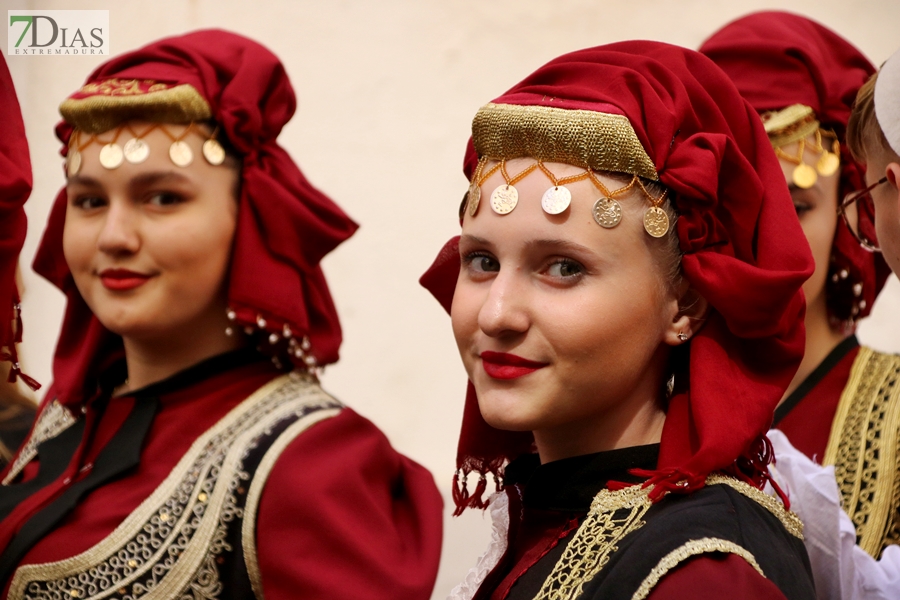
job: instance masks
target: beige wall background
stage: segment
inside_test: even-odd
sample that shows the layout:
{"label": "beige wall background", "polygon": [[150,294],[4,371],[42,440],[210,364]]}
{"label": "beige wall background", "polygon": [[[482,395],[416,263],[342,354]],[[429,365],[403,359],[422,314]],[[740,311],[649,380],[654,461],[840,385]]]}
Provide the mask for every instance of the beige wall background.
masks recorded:
{"label": "beige wall background", "polygon": [[[467,183],[461,172],[463,150],[475,111],[549,59],[575,49],[627,39],[656,39],[695,48],[720,25],[751,11],[770,8],[790,10],[815,18],[852,40],[878,65],[900,45],[897,23],[900,0],[787,0],[777,3],[759,1],[633,0],[626,2],[575,0],[389,0],[269,1],[157,0],[153,2],[81,0],[31,2],[3,0],[4,9],[109,9],[112,53],[119,54],[165,36],[200,28],[224,27],[263,42],[282,59],[300,100],[298,113],[279,138],[312,182],[334,198],[363,227],[323,262],[346,331],[341,362],[325,372],[324,386],[380,426],[398,449],[431,469],[448,503],[465,379],[445,313],[416,282],[445,240],[457,232],[456,210]],[[63,309],[62,294],[30,272],[30,264],[52,200],[62,182],[61,161],[52,129],[58,118],[56,107],[101,61],[95,57],[65,56],[7,57],[23,108],[35,178],[34,192],[28,204],[29,230],[23,257],[25,340],[22,357],[29,374],[49,383],[51,357]],[[447,520],[444,557],[434,597],[443,598],[474,562],[489,538],[489,521],[477,512]],[[881,350],[900,351],[900,286],[893,278],[859,333],[864,342]],[[6,27],[2,27],[0,46],[6,48]]]}

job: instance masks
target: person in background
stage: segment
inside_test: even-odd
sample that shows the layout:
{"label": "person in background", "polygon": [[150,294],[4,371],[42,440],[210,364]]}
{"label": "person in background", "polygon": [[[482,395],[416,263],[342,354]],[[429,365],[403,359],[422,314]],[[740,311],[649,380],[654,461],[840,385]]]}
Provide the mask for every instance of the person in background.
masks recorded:
{"label": "person in background", "polygon": [[16,382],[18,376],[34,390],[39,387],[36,381],[21,372],[16,345],[22,338],[22,323],[17,282],[18,260],[25,239],[26,223],[24,204],[32,191],[32,172],[27,141],[19,104],[5,58],[0,55],[0,120],[2,127],[0,138],[0,352],[4,361],[9,363],[6,368],[0,368],[5,382],[0,384],[0,467],[5,466],[28,432],[34,419],[35,405],[17,389]]}
{"label": "person in background", "polygon": [[[859,547],[877,559],[887,546],[900,541],[900,410],[900,356],[885,354],[860,345],[853,333],[858,320],[868,314],[890,271],[881,254],[862,247],[838,214],[839,203],[849,193],[864,186],[865,169],[851,154],[846,143],[847,125],[856,93],[875,69],[858,49],[829,29],[805,17],[782,12],[759,12],[740,18],[716,32],[699,48],[729,75],[743,95],[759,113],[783,169],[801,225],[816,262],[816,271],[803,287],[807,303],[805,322],[807,335],[804,359],[787,395],[775,411],[774,427],[780,429],[795,448],[820,464],[833,465],[843,507],[855,525]],[[833,551],[808,545],[819,592],[838,590],[837,573],[817,553]],[[805,507],[795,500],[791,505],[802,514]],[[774,435],[778,451],[780,436]]]}
{"label": "person in background", "polygon": [[782,503],[761,492],[772,456],[765,435],[774,409],[803,357],[802,288],[814,265],[761,122],[724,74],[709,59],[693,51],[657,42],[623,42],[574,52],[552,60],[476,113],[464,163],[470,186],[460,209],[461,236],[450,241],[421,281],[448,310],[469,383],[458,453],[455,500],[458,510],[484,506],[488,476],[502,477],[501,490],[488,501],[496,530],[489,550],[450,597],[454,599],[611,598],[794,598],[815,598],[799,521]]}
{"label": "person in background", "polygon": [[441,544],[441,498],[428,471],[397,453],[373,424],[325,392],[318,383],[318,369],[337,360],[342,331],[319,261],[358,228],[333,201],[311,185],[276,139],[297,105],[282,63],[261,44],[229,32],[209,29],[160,40],[102,64],[59,108],[64,118],[56,130],[66,156],[66,181],[54,204],[35,261],[35,269],[66,293],[68,303],[53,364],[54,378],[28,440],[0,477],[0,577],[5,597],[236,598],[428,599],[434,583]]}

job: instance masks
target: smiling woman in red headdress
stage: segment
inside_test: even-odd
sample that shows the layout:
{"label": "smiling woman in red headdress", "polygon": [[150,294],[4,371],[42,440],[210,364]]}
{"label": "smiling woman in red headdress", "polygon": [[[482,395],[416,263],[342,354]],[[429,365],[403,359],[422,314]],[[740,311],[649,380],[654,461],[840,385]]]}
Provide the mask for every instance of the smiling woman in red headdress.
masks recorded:
{"label": "smiling woman in red headdress", "polygon": [[[493,545],[451,597],[487,599],[576,598],[814,598],[799,520],[778,500],[762,493],[772,455],[765,435],[774,408],[799,365],[803,346],[801,285],[813,268],[777,164],[757,115],[718,68],[697,52],[655,42],[624,42],[570,53],[550,62],[476,113],[464,168],[472,184],[461,208],[462,235],[450,241],[422,281],[451,312],[453,330],[470,382],[459,445],[456,508],[485,507],[486,476],[502,477],[502,488],[487,502],[496,520]],[[469,493],[468,475],[477,475],[477,486]]]}
{"label": "smiling woman in red headdress", "polygon": [[323,256],[354,232],[356,226],[329,198],[310,185],[275,139],[296,108],[293,92],[279,59],[255,42],[224,31],[204,31],[162,40],[107,62],[60,107],[64,120],[56,129],[67,150],[67,182],[56,201],[35,262],[36,269],[66,293],[68,305],[54,361],[54,379],[29,438],[4,474],[0,493],[0,577],[10,598],[63,595],[68,598],[107,597],[428,598],[435,578],[440,545],[441,501],[429,472],[394,451],[380,430],[319,388],[316,369],[338,360],[340,325],[319,263]]}

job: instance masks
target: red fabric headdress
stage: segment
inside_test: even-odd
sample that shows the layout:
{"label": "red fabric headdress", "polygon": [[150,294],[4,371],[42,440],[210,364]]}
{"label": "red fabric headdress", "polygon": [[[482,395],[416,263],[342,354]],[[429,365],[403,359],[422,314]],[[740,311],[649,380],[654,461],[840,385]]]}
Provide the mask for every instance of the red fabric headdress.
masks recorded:
{"label": "red fabric headdress", "polygon": [[[798,104],[811,107],[823,128],[833,130],[841,143],[841,165],[839,200],[852,191],[864,187],[864,168],[853,159],[845,143],[846,125],[858,90],[875,69],[859,50],[831,30],[807,18],[789,13],[772,11],[752,14],[730,23],[711,36],[699,49],[727,73],[743,95],[760,114]],[[852,324],[858,319],[868,315],[890,271],[881,254],[866,252],[843,225],[839,224],[835,232],[826,290],[829,314],[835,321]]]}
{"label": "red fabric headdress", "polygon": [[[773,411],[796,370],[804,349],[802,282],[812,273],[813,261],[801,232],[782,174],[758,115],[740,96],[732,83],[711,61],[696,52],[657,42],[625,42],[574,52],[550,61],[493,103],[573,109],[626,116],[662,182],[672,192],[680,217],[677,222],[684,274],[713,307],[705,325],[689,342],[689,361],[676,376],[676,388],[669,402],[658,466],[648,483],[654,487],[651,497],[658,499],[668,490],[689,491],[703,486],[707,474],[725,469],[760,484],[771,458],[764,434],[771,423]],[[458,453],[459,476],[473,471],[497,474],[504,461],[530,450],[531,433],[498,432],[482,420],[470,385]],[[459,268],[456,240],[450,241],[421,282],[448,308]],[[457,509],[481,505],[481,485],[471,497],[457,489]],[[465,160],[465,172],[471,176],[478,157],[470,141]]]}
{"label": "red fabric headdress", "polygon": [[[165,91],[187,83],[208,105],[210,115],[242,158],[242,178],[238,220],[229,279],[228,302],[239,324],[281,334],[287,325],[295,337],[308,336],[317,364],[322,365],[337,361],[341,335],[338,319],[319,261],[358,228],[335,203],[309,183],[276,138],[296,109],[295,95],[279,58],[258,43],[227,31],[206,30],[161,40],[105,63],[88,77],[87,86],[71,97],[78,100],[110,94],[110,87],[117,89],[130,80],[157,83]],[[97,372],[121,353],[121,338],[106,330],[90,311],[77,291],[63,256],[62,235],[66,205],[65,188],[58,196],[34,263],[35,270],[63,290],[69,300],[54,363],[54,394],[63,404],[78,405],[95,390]],[[119,119],[144,117],[142,110],[159,110],[150,96],[144,109],[116,115]],[[57,136],[66,144],[74,128],[63,120],[57,128]],[[134,85],[137,95],[152,92],[154,86]],[[94,85],[113,80],[116,86]],[[162,104],[171,103],[171,96],[163,96]]]}
{"label": "red fabric headdress", "polygon": [[[22,325],[18,309],[19,298],[16,283],[16,273],[19,254],[24,243],[26,232],[26,215],[23,207],[32,190],[32,174],[29,152],[20,108],[10,74],[4,58],[0,56],[0,117],[3,131],[0,137],[0,346],[4,346],[9,350],[2,358],[12,363],[9,379],[11,383],[18,374],[34,389],[40,386],[34,380],[20,373],[15,344],[21,340]],[[17,325],[14,330],[13,323],[14,319]]]}

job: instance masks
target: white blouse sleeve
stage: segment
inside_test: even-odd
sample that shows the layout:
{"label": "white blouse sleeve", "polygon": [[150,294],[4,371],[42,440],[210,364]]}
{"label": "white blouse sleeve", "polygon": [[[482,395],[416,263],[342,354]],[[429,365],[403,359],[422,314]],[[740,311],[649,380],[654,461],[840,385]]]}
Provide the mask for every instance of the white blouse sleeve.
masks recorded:
{"label": "white blouse sleeve", "polygon": [[767,434],[775,450],[776,462],[772,469],[773,478],[789,497],[792,509],[804,523],[804,535],[819,599],[854,600],[900,599],[900,546],[890,546],[883,551],[881,559],[877,561],[856,545],[856,532],[853,523],[841,507],[839,491],[835,480],[833,467],[818,465],[792,446],[783,432],[772,429]]}

